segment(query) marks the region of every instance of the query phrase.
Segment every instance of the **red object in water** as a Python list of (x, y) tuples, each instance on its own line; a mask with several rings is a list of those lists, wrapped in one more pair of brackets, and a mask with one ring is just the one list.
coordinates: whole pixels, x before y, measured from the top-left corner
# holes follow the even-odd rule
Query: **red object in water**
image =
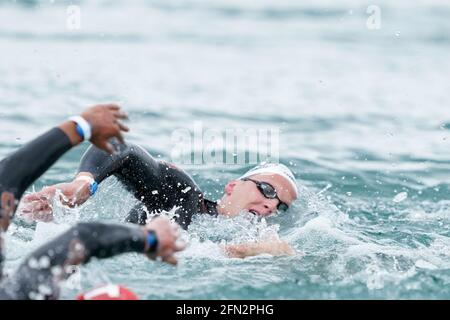
[(76, 297), (76, 300), (140, 300), (133, 292), (123, 286), (110, 284), (108, 285), (102, 286), (81, 294)]

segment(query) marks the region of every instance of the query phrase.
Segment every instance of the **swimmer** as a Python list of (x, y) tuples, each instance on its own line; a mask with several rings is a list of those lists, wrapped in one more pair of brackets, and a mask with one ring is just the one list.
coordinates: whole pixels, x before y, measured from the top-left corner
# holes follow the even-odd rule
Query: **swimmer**
[(33, 140), (0, 162), (0, 188), (1, 204), (0, 211), (0, 232), (6, 231), (13, 216), (18, 202), (27, 188), (62, 156), (67, 151), (84, 140), (89, 140), (101, 150), (111, 153), (114, 151), (109, 139), (116, 138), (123, 144), (122, 131), (130, 130), (118, 120), (127, 118), (126, 114), (121, 111), (118, 105), (110, 105), (99, 105), (88, 109), (79, 116), (73, 117)]
[[(164, 262), (176, 263), (173, 253), (182, 249), (182, 245), (175, 246), (175, 241), (178, 236), (177, 227), (173, 227), (168, 221), (160, 222), (155, 219), (144, 227), (130, 226), (120, 226), (88, 223), (76, 225), (73, 229), (37, 250), (23, 263), (17, 272), (0, 287), (0, 298), (7, 299), (30, 298), (29, 294), (37, 287), (50, 287), (44, 285), (44, 280), (53, 285), (56, 278), (51, 276), (54, 266), (63, 266), (69, 263), (85, 263), (93, 256), (103, 258), (124, 252), (133, 251), (144, 252), (152, 258), (161, 257)], [(16, 210), (16, 206), (26, 189), (67, 151), (84, 140), (88, 140), (100, 150), (109, 154), (115, 151), (110, 139), (115, 137), (122, 145), (124, 141), (122, 134), (130, 129), (119, 121), (125, 119), (127, 115), (121, 111), (119, 106), (112, 104), (94, 106), (88, 109), (79, 116), (73, 117), (35, 139), (0, 162), (0, 280), (2, 279), (3, 255), (3, 233), (7, 231)], [(41, 263), (39, 268), (31, 270), (33, 263), (37, 258)], [(74, 252), (82, 254), (74, 256)], [(80, 253), (76, 248), (83, 249)]]
[(144, 226), (129, 224), (95, 223), (79, 223), (53, 240), (43, 245), (30, 254), (21, 264), (16, 272), (5, 280), (0, 288), (0, 300), (41, 300), (58, 299), (60, 292), (59, 283), (72, 275), (72, 266), (86, 264), (93, 258), (103, 259), (124, 253), (133, 252), (145, 254), (151, 260), (158, 258), (162, 261), (175, 265), (177, 261), (174, 254), (184, 249), (184, 243), (177, 242), (180, 233), (179, 226), (171, 221), (166, 217), (157, 217)]
[[(278, 211), (286, 211), (298, 197), (298, 191), (294, 175), (287, 167), (281, 164), (266, 164), (255, 167), (242, 176), (227, 183), (224, 188), (224, 194), (220, 200), (214, 201), (205, 198), (202, 191), (188, 174), (171, 163), (155, 159), (139, 145), (128, 143), (120, 147), (120, 153), (109, 155), (94, 146), (90, 147), (82, 157), (77, 175), (72, 182), (45, 187), (39, 192), (25, 196), (22, 216), (37, 219), (44, 216), (47, 221), (53, 216), (51, 204), (58, 190), (62, 195), (59, 200), (70, 207), (81, 205), (95, 193), (99, 184), (110, 176), (116, 176), (140, 203), (129, 212), (125, 221), (144, 225), (149, 213), (168, 211), (176, 207), (176, 220), (184, 229), (188, 228), (194, 214), (221, 215), (231, 217), (238, 215), (242, 210), (261, 217), (266, 217)], [(277, 240), (271, 242), (231, 245), (227, 245), (224, 249), (229, 256), (242, 258), (263, 253), (275, 255), (293, 254), (293, 249), (285, 242)]]

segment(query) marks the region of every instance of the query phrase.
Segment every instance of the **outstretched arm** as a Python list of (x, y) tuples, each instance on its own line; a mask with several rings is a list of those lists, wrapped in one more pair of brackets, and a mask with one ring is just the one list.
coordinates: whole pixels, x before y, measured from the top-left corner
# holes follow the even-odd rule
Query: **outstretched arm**
[[(109, 176), (114, 175), (141, 203), (138, 210), (132, 210), (126, 220), (130, 222), (141, 223), (147, 219), (146, 209), (150, 212), (166, 210), (168, 211), (175, 207), (179, 208), (177, 220), (185, 229), (189, 224), (193, 212), (198, 212), (198, 208), (202, 199), (201, 191), (189, 175), (172, 164), (154, 159), (146, 150), (136, 144), (129, 143), (121, 145), (117, 153), (109, 155), (93, 146), (88, 149), (82, 158), (77, 176), (72, 182), (64, 183), (47, 187), (39, 192), (25, 197), (24, 201), (32, 201), (36, 203), (29, 206), (30, 218), (37, 220), (51, 220), (53, 211), (51, 204), (56, 194), (61, 196), (58, 198), (63, 204), (71, 207), (82, 204), (92, 196), (92, 186), (100, 183)], [(146, 210), (141, 210), (144, 203)]]
[(295, 255), (295, 250), (286, 242), (279, 240), (273, 241), (268, 241), (253, 243), (235, 244), (231, 245), (227, 245), (222, 248), (227, 256), (234, 258), (242, 258), (264, 254), (269, 254), (274, 256), (291, 255)]
[[(3, 190), (12, 193), (16, 199), (20, 199), (22, 195), (29, 185), (47, 170), (61, 156), (72, 147), (72, 143), (64, 131), (59, 128), (54, 128), (46, 133), (35, 139), (11, 155), (0, 162), (0, 183)], [(75, 123), (72, 128), (75, 130)]]
[[(1, 198), (0, 217), (0, 230), (6, 230), (15, 211), (18, 202), (26, 189), (58, 159), (73, 146), (78, 144), (82, 141), (82, 137), (78, 134), (75, 122), (71, 121), (66, 121), (57, 127), (52, 129), (29, 143), (0, 162), (0, 194)], [(91, 142), (106, 150), (110, 151), (111, 147), (108, 143), (108, 138), (115, 137), (123, 141), (121, 130), (129, 130), (117, 121), (126, 117), (117, 105), (99, 105), (91, 108), (82, 113), (81, 118), (88, 122), (92, 130)]]
[[(31, 202), (36, 201), (30, 207), (28, 211), (32, 211), (32, 219), (43, 220), (52, 215), (51, 201), (55, 195), (57, 190), (61, 192), (62, 195), (60, 199), (62, 203), (71, 207), (82, 204), (93, 195), (92, 184), (99, 184), (105, 179), (114, 174), (137, 199), (141, 200), (150, 193), (149, 190), (157, 190), (161, 189), (161, 185), (164, 181), (160, 172), (164, 170), (160, 162), (155, 160), (150, 154), (141, 147), (131, 143), (126, 144), (115, 145), (117, 152), (110, 155), (94, 146), (90, 146), (81, 159), (78, 173), (73, 181), (66, 183), (62, 183), (46, 187), (39, 192), (28, 195), (24, 198), (24, 202)], [(152, 199), (157, 200), (159, 194), (152, 194)], [(26, 208), (24, 213), (28, 213)]]
[(171, 222), (166, 218), (161, 217), (155, 219), (144, 227), (132, 225), (122, 225), (98, 223), (80, 223), (58, 237), (34, 251), (20, 266), (16, 273), (4, 285), (0, 294), (0, 298), (23, 299), (56, 299), (59, 294), (58, 282), (70, 276), (71, 266), (88, 263), (93, 257), (103, 259), (128, 252), (145, 253), (151, 260), (160, 257), (165, 261), (173, 264), (177, 262), (173, 255), (176, 252), (182, 250), (184, 246), (175, 244), (179, 234), (179, 227)]

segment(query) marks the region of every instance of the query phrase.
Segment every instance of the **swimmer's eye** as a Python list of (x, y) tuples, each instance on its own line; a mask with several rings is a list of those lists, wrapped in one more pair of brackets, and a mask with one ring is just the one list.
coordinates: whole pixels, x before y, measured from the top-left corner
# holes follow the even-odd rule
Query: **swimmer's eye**
[(243, 178), (242, 181), (250, 181), (256, 184), (257, 187), (260, 192), (265, 198), (272, 199), (278, 199), (279, 203), (277, 207), (278, 211), (285, 211), (289, 209), (289, 207), (286, 203), (282, 202), (280, 198), (278, 197), (276, 189), (270, 184), (266, 182), (261, 181), (257, 181), (249, 178)]

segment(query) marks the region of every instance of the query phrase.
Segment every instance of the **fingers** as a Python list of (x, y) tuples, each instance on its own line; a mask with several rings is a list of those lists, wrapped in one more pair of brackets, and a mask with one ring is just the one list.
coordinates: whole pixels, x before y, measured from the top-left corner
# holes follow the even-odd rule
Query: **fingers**
[[(176, 223), (172, 223), (167, 217), (162, 216), (154, 219), (147, 224), (146, 229), (149, 230), (153, 230), (156, 232), (158, 239), (158, 247), (157, 252), (154, 253), (155, 255), (160, 257), (161, 261), (176, 265), (178, 261), (177, 260), (174, 255), (177, 252), (185, 249), (186, 245), (185, 241), (181, 239), (180, 240), (181, 230), (180, 226)], [(148, 256), (151, 258), (153, 256)]]
[(118, 121), (117, 122), (118, 127), (119, 125), (120, 130), (127, 132), (130, 130), (128, 126), (125, 125)]
[(97, 142), (99, 141), (91, 141), (94, 145), (100, 149), (105, 151), (106, 152), (110, 154), (113, 154), (114, 152), (114, 147), (109, 142), (105, 141)]
[(180, 229), (179, 225), (175, 223), (171, 223), (171, 226), (173, 234), (175, 238), (179, 238), (180, 234)]
[(50, 186), (52, 187), (47, 187), (43, 189), (39, 192), (32, 193), (24, 196), (22, 200), (22, 204), (19, 208), (19, 214), (24, 215), (30, 215), (31, 220), (34, 220), (33, 216), (37, 213), (45, 212), (45, 214), (52, 214), (53, 209), (51, 204), (54, 194), (56, 190), (54, 186)]
[(115, 104), (110, 104), (106, 105), (107, 108), (114, 111), (119, 110), (120, 110), (121, 107)]
[(120, 144), (124, 144), (125, 143), (124, 138), (120, 130), (118, 130), (117, 134), (115, 136), (119, 141)]
[(114, 154), (115, 150), (112, 144), (108, 142), (107, 142), (105, 143), (104, 144), (104, 150), (108, 152), (110, 154)]
[(23, 213), (30, 213), (42, 211), (51, 211), (51, 206), (46, 202), (36, 201), (30, 202), (32, 203), (27, 204), (20, 208), (20, 212)]
[(175, 245), (174, 250), (176, 252), (184, 250), (187, 246), (187, 243), (183, 241), (177, 241)]
[(103, 104), (101, 105), (97, 105), (85, 111), (82, 115), (92, 126), (92, 136), (90, 140), (94, 145), (110, 154), (114, 154), (116, 150), (113, 145), (109, 143), (108, 139), (115, 137), (121, 145), (125, 143), (123, 133), (130, 131), (129, 127), (123, 124), (120, 120), (125, 120), (129, 118), (126, 112), (122, 111), (120, 106), (116, 104)]
[(24, 196), (23, 199), (25, 201), (47, 200), (48, 200), (55, 194), (56, 190), (56, 187), (54, 186), (50, 186), (42, 189), (41, 191), (29, 194)]
[(124, 120), (128, 119), (128, 114), (125, 112), (121, 111), (117, 111), (113, 113), (113, 115), (115, 118)]
[(60, 203), (71, 208), (73, 208), (75, 206), (72, 199), (69, 199), (64, 196), (65, 195), (60, 194), (59, 199)]
[(36, 201), (41, 199), (42, 195), (41, 195), (38, 193), (31, 193), (33, 194), (29, 194), (25, 196), (24, 196), (22, 201), (27, 202)]
[[(128, 114), (125, 112), (120, 110), (121, 107), (117, 105), (113, 104), (107, 106), (110, 111), (113, 111), (112, 115), (113, 115), (115, 119), (119, 119), (124, 120), (128, 119)], [(129, 130), (124, 130), (127, 131)]]
[(153, 260), (151, 261), (156, 261), (160, 260), (160, 261), (168, 263), (173, 265), (177, 265), (178, 261), (173, 255), (173, 254), (163, 256), (159, 256), (160, 258), (159, 260), (157, 255), (153, 254), (147, 254), (148, 259)]
[(161, 260), (163, 261), (173, 265), (177, 265), (178, 262), (176, 258), (172, 255), (165, 257)]

